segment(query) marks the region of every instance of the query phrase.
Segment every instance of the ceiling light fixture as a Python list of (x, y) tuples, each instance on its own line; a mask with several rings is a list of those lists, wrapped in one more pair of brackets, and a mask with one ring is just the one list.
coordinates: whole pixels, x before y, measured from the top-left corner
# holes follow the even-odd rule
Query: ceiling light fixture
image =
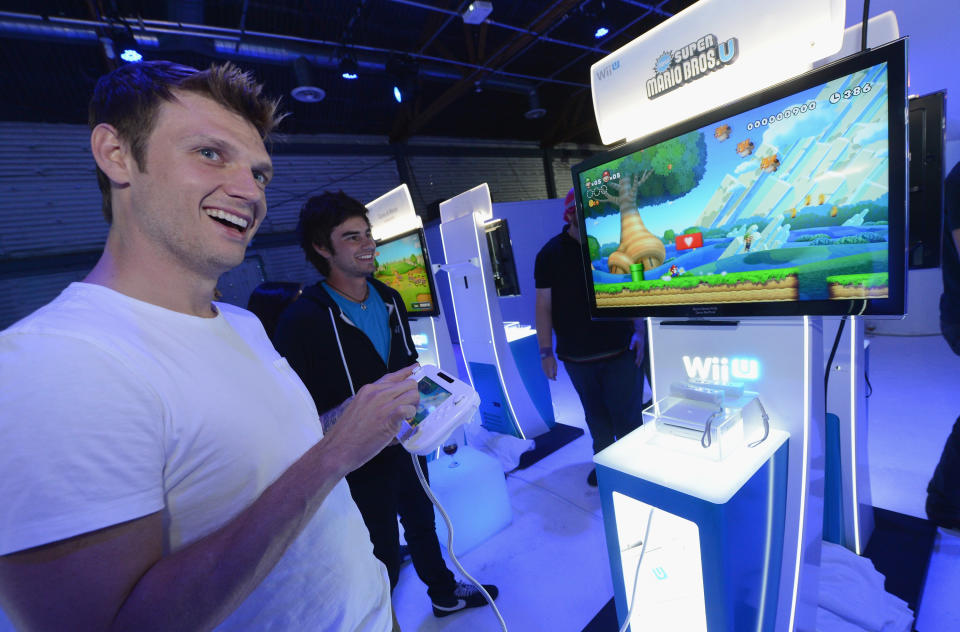
[(541, 118), (545, 116), (547, 112), (545, 108), (541, 107), (538, 93), (535, 89), (528, 92), (529, 105), (529, 109), (524, 113), (524, 117), (530, 120), (533, 120)]
[(125, 61), (130, 63), (134, 63), (139, 62), (143, 60), (143, 55), (136, 50), (131, 48), (127, 48), (122, 51), (120, 55), (120, 58)]
[(480, 24), (485, 21), (492, 11), (493, 7), (492, 2), (481, 0), (474, 0), (461, 15), (464, 23), (473, 25)]
[(594, 37), (597, 39), (601, 39), (609, 33), (609, 29), (604, 26), (600, 26), (595, 30)]
[(321, 88), (315, 85), (312, 66), (309, 60), (305, 57), (301, 56), (294, 60), (294, 70), (297, 86), (291, 90), (291, 94), (296, 100), (307, 103), (314, 103), (322, 101), (325, 97), (325, 91)]
[(358, 64), (355, 58), (349, 55), (345, 55), (341, 60), (339, 64), (339, 70), (343, 79), (350, 80), (358, 79)]
[(410, 58), (406, 56), (399, 56), (388, 59), (385, 68), (388, 75), (391, 79), (392, 94), (397, 103), (409, 102), (414, 100), (417, 87), (417, 79), (419, 71), (418, 65)]

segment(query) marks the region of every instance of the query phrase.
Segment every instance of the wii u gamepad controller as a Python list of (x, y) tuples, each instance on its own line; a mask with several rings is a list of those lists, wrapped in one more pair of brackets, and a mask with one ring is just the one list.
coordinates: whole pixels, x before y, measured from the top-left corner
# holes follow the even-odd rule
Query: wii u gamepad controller
[(416, 413), (411, 419), (403, 421), (397, 438), (409, 453), (425, 456), (440, 448), (455, 429), (471, 420), (480, 403), (479, 395), (470, 385), (441, 371), (434, 365), (421, 365), (413, 374), (411, 378), (417, 382), (420, 399)]

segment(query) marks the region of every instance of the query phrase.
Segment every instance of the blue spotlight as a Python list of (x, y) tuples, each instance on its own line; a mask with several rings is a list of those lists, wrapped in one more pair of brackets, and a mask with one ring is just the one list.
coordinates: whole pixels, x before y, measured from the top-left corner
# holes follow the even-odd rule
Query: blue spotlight
[(609, 33), (609, 29), (605, 27), (601, 26), (595, 31), (594, 38), (599, 39), (605, 36)]
[(343, 79), (350, 80), (358, 79), (358, 65), (356, 59), (351, 56), (344, 56), (341, 60), (339, 66), (339, 70)]
[(394, 85), (393, 90), (393, 94), (395, 99), (397, 103), (402, 103), (403, 97), (403, 96), (399, 87)]
[(127, 62), (133, 63), (142, 61), (143, 57), (137, 50), (128, 48), (129, 49), (124, 49), (120, 55), (121, 59)]

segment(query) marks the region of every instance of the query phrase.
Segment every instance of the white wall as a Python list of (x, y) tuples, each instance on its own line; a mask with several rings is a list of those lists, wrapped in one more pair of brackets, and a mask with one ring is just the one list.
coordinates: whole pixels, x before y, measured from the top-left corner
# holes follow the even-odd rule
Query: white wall
[(536, 255), (548, 240), (560, 233), (564, 225), (562, 219), (563, 199), (548, 199), (519, 202), (493, 204), (493, 214), (495, 218), (504, 218), (508, 224), (521, 292), (520, 296), (500, 298), (500, 305), (504, 321), (516, 321), (534, 326), (535, 294), (534, 267)]
[[(870, 3), (870, 18), (891, 9), (896, 15), (901, 35), (910, 37), (908, 52), (909, 60), (909, 93), (919, 95), (946, 89), (948, 93), (947, 104), (947, 134), (949, 139), (960, 140), (960, 105), (956, 101), (960, 96), (960, 74), (956, 67), (955, 43), (960, 31), (960, 0), (875, 0)], [(848, 1), (846, 5), (846, 26), (862, 22), (863, 1)]]

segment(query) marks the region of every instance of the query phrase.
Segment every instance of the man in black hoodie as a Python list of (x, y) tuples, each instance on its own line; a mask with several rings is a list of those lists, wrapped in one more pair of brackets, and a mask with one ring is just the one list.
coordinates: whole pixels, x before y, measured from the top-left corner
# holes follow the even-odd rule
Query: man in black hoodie
[[(319, 410), (329, 410), (354, 395), (359, 388), (417, 360), (402, 299), (396, 291), (371, 277), (375, 267), (376, 247), (363, 204), (340, 191), (310, 198), (301, 210), (298, 231), (306, 257), (326, 278), (305, 291), (281, 316), (273, 339), (276, 346), (308, 388)], [(483, 596), (473, 585), (457, 581), (444, 562), (436, 533), (433, 507), (420, 484), (410, 456), (396, 440), (367, 463), (345, 477), (369, 531), (375, 556), (386, 565), (392, 588), (397, 584), (401, 562), (397, 518), (399, 513), (413, 566), (421, 580), (427, 585), (435, 616), (442, 617), (467, 608), (487, 605)], [(499, 593), (494, 585), (484, 585), (494, 599)], [(427, 471), (426, 459), (419, 457), (425, 475)]]

